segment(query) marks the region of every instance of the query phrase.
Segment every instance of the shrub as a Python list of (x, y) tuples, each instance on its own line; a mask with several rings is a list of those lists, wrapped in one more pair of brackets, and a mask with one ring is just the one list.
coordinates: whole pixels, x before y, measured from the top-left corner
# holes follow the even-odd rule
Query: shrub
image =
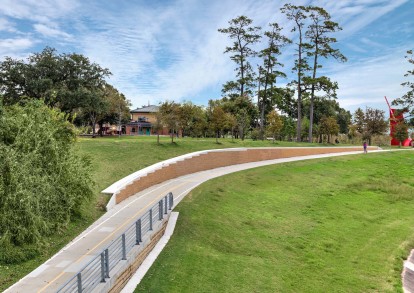
[(260, 130), (261, 129), (256, 128), (251, 131), (250, 138), (255, 141), (258, 140), (262, 140), (263, 138), (263, 136)]
[(30, 243), (41, 243), (44, 236), (61, 231), (68, 224), (72, 217), (81, 216), (81, 205), (92, 197), (91, 169), (89, 160), (76, 155), (72, 147), (76, 139), (74, 127), (59, 110), (47, 108), (41, 101), (32, 101), (23, 106), (16, 105), (8, 107), (3, 107), (0, 102), (0, 163), (0, 217), (0, 250), (11, 245), (20, 245)]

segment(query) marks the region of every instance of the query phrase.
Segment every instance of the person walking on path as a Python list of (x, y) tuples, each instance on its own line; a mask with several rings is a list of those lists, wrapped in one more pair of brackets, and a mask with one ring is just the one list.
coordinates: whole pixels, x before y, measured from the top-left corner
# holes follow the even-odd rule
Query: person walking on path
[(363, 144), (364, 153), (367, 153), (367, 144), (365, 140)]

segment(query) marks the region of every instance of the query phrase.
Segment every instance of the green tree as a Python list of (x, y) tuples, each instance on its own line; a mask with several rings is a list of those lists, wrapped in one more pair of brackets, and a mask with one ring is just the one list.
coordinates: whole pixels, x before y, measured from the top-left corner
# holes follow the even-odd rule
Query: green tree
[(129, 122), (130, 116), (130, 103), (123, 94), (119, 93), (117, 89), (112, 86), (108, 84), (105, 84), (102, 92), (103, 96), (102, 97), (105, 102), (107, 107), (103, 113), (99, 118), (98, 122), (99, 126), (99, 132), (101, 136), (103, 135), (103, 131), (102, 131), (104, 123), (114, 124), (118, 124), (118, 131), (121, 131), (121, 124)]
[(232, 142), (234, 139), (234, 131), (237, 125), (237, 121), (236, 117), (233, 114), (229, 113), (225, 113), (225, 124), (226, 128), (230, 130), (231, 132)]
[(294, 136), (295, 136), (296, 130), (295, 126), (295, 122), (292, 117), (288, 116), (282, 116), (283, 124), (283, 126), (281, 132), (281, 137), (282, 137), (286, 140), (291, 141)]
[(318, 128), (321, 135), (326, 135), (328, 139), (327, 140), (328, 143), (332, 142), (331, 141), (331, 136), (333, 135), (337, 135), (339, 131), (339, 126), (337, 123), (336, 119), (333, 117), (323, 117), (320, 122)]
[(301, 139), (303, 140), (307, 138), (309, 130), (309, 126), (310, 124), (309, 120), (305, 115), (301, 120), (301, 131), (302, 131), (301, 135)]
[(337, 42), (336, 38), (329, 36), (333, 33), (343, 29), (337, 23), (332, 21), (329, 13), (321, 7), (311, 6), (306, 7), (308, 17), (311, 22), (305, 34), (306, 37), (309, 42), (305, 46), (307, 51), (308, 57), (313, 58), (312, 75), (304, 79), (305, 84), (310, 88), (310, 120), (308, 141), (312, 143), (313, 131), (312, 133), (314, 116), (313, 118), (315, 92), (324, 92), (331, 97), (336, 97), (337, 83), (331, 81), (328, 77), (324, 76), (317, 77), (317, 72), (322, 66), (319, 57), (327, 58), (331, 57), (342, 62), (346, 61), (345, 57), (338, 49), (334, 49), (331, 45)]
[[(352, 116), (350, 112), (340, 107), (339, 103), (335, 100), (331, 99), (326, 99), (325, 97), (321, 97), (315, 96), (314, 101), (314, 110), (313, 114), (314, 118), (314, 124), (318, 125), (321, 118), (325, 116), (326, 117), (335, 117), (340, 127), (340, 133), (344, 133), (344, 134), (348, 133), (348, 128), (351, 122), (351, 118)], [(304, 99), (303, 104), (304, 116), (310, 118), (310, 98), (308, 99)], [(314, 136), (318, 131), (313, 131)]]
[(394, 134), (393, 132), (394, 137), (398, 142), (399, 140), (399, 144), (400, 148), (402, 144), (408, 137), (408, 125), (403, 121), (401, 122), (396, 124), (394, 128)]
[(225, 113), (221, 107), (219, 106), (213, 106), (211, 109), (209, 125), (211, 129), (215, 134), (216, 139), (216, 143), (218, 143), (218, 138), (221, 131), (225, 128), (226, 122), (226, 117)]
[(297, 118), (297, 104), (294, 97), (295, 91), (288, 87), (284, 88), (279, 88), (275, 87), (271, 89), (271, 106), (269, 110), (269, 113), (272, 109), (272, 107), (276, 107), (281, 113), (293, 118)]
[(273, 143), (275, 142), (276, 136), (279, 136), (281, 131), (283, 127), (283, 121), (279, 114), (274, 110), (267, 115), (267, 120), (268, 124), (266, 129), (269, 136), (270, 135), (271, 135)]
[(381, 135), (385, 134), (388, 129), (388, 124), (386, 120), (385, 119), (385, 112), (381, 110), (377, 109), (370, 108), (368, 107), (365, 112), (365, 128), (363, 134), (363, 138), (368, 140), (370, 146), (371, 142), (372, 136), (377, 135)]
[(343, 134), (347, 134), (349, 131), (349, 125), (351, 124), (351, 120), (352, 116), (350, 112), (340, 107), (337, 113), (337, 121), (340, 127), (339, 132)]
[(243, 141), (245, 138), (245, 136), (250, 127), (251, 119), (249, 114), (246, 108), (240, 108), (236, 114), (235, 116), (237, 121), (240, 138)]
[(0, 93), (2, 96), (3, 101), (5, 105), (10, 105), (18, 103), (23, 100), (27, 98), (25, 88), (24, 86), (25, 82), (25, 77), (27, 69), (27, 65), (21, 60), (15, 60), (7, 56), (4, 61), (0, 63)]
[[(286, 77), (286, 74), (276, 69), (276, 66), (280, 67), (284, 66), (278, 61), (278, 57), (281, 53), (281, 48), (291, 42), (288, 38), (281, 34), (282, 28), (276, 23), (269, 24), (271, 30), (265, 32), (264, 34), (267, 39), (267, 47), (260, 51), (259, 55), (262, 59), (263, 65), (259, 67), (259, 77), (258, 81), (259, 85), (258, 96), (258, 105), (260, 112), (260, 128), (262, 136), (264, 138), (263, 132), (265, 123), (266, 105), (270, 104), (269, 101), (273, 87), (276, 82), (277, 77)], [(261, 91), (260, 89), (262, 85), (263, 89)]]
[(48, 106), (53, 107), (58, 107), (66, 113), (73, 114), (75, 110), (83, 106), (85, 103), (84, 99), (91, 100), (91, 97), (84, 97), (92, 94), (96, 91), (102, 91), (103, 86), (106, 84), (105, 79), (111, 74), (108, 69), (102, 68), (98, 64), (90, 62), (88, 58), (82, 55), (73, 53), (58, 55), (55, 49), (47, 47), (41, 52), (32, 54), (27, 58), (27, 62), (6, 58), (0, 65), (0, 94), (4, 95), (4, 105), (11, 105), (27, 99), (43, 99)]
[(178, 113), (179, 126), (182, 132), (182, 137), (189, 135), (192, 131), (194, 124), (194, 123), (199, 117), (195, 117), (200, 114), (199, 108), (201, 107), (195, 105), (190, 102), (185, 102), (179, 106)]
[(89, 119), (90, 124), (92, 128), (92, 137), (95, 138), (96, 134), (96, 126), (99, 120), (103, 119), (104, 115), (109, 112), (110, 105), (108, 100), (104, 98), (104, 89), (96, 89), (92, 91), (84, 91), (83, 93), (82, 106), (82, 110), (81, 110), (85, 117)]
[(359, 131), (358, 133), (357, 126), (354, 124), (353, 124), (349, 126), (348, 134), (348, 138), (351, 139), (352, 144), (356, 143), (354, 139), (360, 135), (362, 134)]
[(230, 39), (234, 41), (232, 47), (226, 47), (224, 53), (232, 53), (231, 60), (237, 64), (236, 73), (237, 80), (228, 82), (223, 85), (222, 93), (231, 97), (244, 96), (245, 94), (252, 95), (252, 89), (254, 85), (254, 73), (251, 65), (248, 59), (257, 54), (252, 48), (253, 45), (259, 41), (261, 37), (259, 34), (260, 27), (250, 25), (254, 22), (249, 18), (245, 16), (240, 16), (229, 21), (229, 27), (218, 29), (219, 32), (227, 34)]
[(230, 113), (236, 117), (238, 129), (237, 136), (244, 140), (245, 135), (252, 125), (257, 117), (257, 107), (252, 103), (251, 99), (246, 96), (241, 96), (230, 99), (228, 99), (225, 97), (220, 100), (214, 101), (214, 105), (220, 105), (226, 113)]
[(206, 131), (208, 128), (207, 118), (206, 111), (201, 107), (194, 108), (193, 116), (194, 114), (190, 132), (192, 137), (202, 137), (206, 135)]
[[(60, 233), (73, 218), (82, 217), (82, 206), (93, 197), (91, 170), (90, 161), (77, 155), (73, 148), (76, 137), (74, 128), (65, 115), (58, 110), (49, 108), (40, 101), (28, 101), (25, 106), (16, 105), (5, 107), (0, 104), (0, 246), (0, 250), (4, 251), (12, 246), (18, 246), (30, 243), (38, 245), (48, 240), (45, 236), (55, 233)], [(11, 261), (6, 253), (1, 253), (0, 261)], [(22, 258), (30, 258), (29, 255)]]
[(297, 141), (301, 141), (301, 137), (302, 129), (301, 131), (302, 107), (302, 95), (303, 91), (302, 86), (302, 81), (304, 74), (309, 68), (305, 54), (304, 30), (306, 15), (306, 7), (302, 6), (297, 6), (290, 4), (286, 4), (281, 8), (281, 12), (286, 15), (287, 19), (294, 22), (294, 26), (291, 32), (296, 32), (296, 30), (298, 34), (297, 53), (297, 58), (295, 61), (295, 65), (293, 69), (297, 74), (297, 80), (292, 84), (296, 84), (297, 92), (297, 133)]
[(160, 142), (160, 131), (162, 131), (163, 130), (162, 115), (159, 110), (155, 114), (155, 120), (153, 124), (152, 125), (154, 131), (156, 131), (157, 135), (157, 143), (159, 146)]
[(361, 134), (364, 132), (365, 127), (366, 123), (365, 119), (365, 115), (364, 111), (360, 108), (358, 108), (354, 113), (353, 117), (353, 121), (357, 131)]
[[(392, 104), (395, 105), (401, 105), (405, 107), (409, 112), (410, 110), (411, 115), (414, 115), (414, 82), (409, 80), (407, 81), (402, 83), (401, 85), (408, 88), (408, 92), (400, 98), (393, 101)], [(411, 65), (414, 65), (414, 57), (413, 50), (409, 50), (408, 49), (407, 54), (405, 57)], [(407, 73), (403, 75), (408, 78), (413, 78), (414, 74), (414, 68), (412, 69), (407, 71)]]
[(62, 64), (62, 82), (56, 94), (57, 106), (63, 111), (70, 114), (73, 113), (76, 109), (84, 107), (85, 103), (88, 105), (89, 99), (84, 100), (86, 95), (90, 95), (92, 94), (101, 96), (103, 98), (106, 93), (102, 93), (107, 85), (105, 79), (111, 74), (108, 69), (101, 68), (98, 64), (90, 62), (88, 58), (79, 54), (71, 53), (73, 54), (64, 54), (60, 56)]
[(170, 131), (171, 137), (171, 143), (174, 143), (174, 136), (177, 131), (178, 131), (179, 125), (179, 104), (178, 104), (173, 101), (167, 101), (163, 103), (162, 103), (159, 109), (159, 111), (161, 115), (161, 120), (164, 126), (168, 127)]

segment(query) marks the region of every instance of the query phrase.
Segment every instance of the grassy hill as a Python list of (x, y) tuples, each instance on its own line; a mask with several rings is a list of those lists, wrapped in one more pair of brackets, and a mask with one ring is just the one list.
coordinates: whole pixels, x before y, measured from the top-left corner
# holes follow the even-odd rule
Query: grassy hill
[(402, 151), (330, 158), (274, 165), (235, 173), (211, 180), (192, 191), (176, 208), (180, 213), (175, 232), (168, 244), (135, 292), (353, 292), (401, 292), (401, 275), (403, 259), (414, 246), (414, 157), (412, 151)]
[(116, 137), (108, 137), (91, 139), (80, 138), (77, 146), (80, 152), (91, 157), (95, 172), (94, 173), (97, 193), (118, 180), (140, 169), (144, 168), (160, 161), (164, 160), (192, 152), (209, 149), (232, 148), (241, 147), (304, 146), (327, 146), (319, 144), (283, 142), (272, 143), (271, 141), (254, 141), (248, 138), (244, 141), (227, 139), (220, 139), (218, 145), (215, 141), (215, 139), (203, 138), (198, 139), (186, 138), (175, 139), (173, 145), (168, 137), (162, 137), (158, 146), (155, 136), (142, 136), (138, 137), (126, 136), (119, 139)]
[[(0, 291), (4, 290), (43, 263), (60, 249), (84, 230), (104, 213), (103, 209), (108, 198), (101, 196), (100, 192), (114, 182), (138, 170), (160, 161), (191, 152), (207, 149), (236, 147), (287, 146), (309, 145), (305, 143), (300, 144), (284, 142), (274, 144), (268, 141), (236, 140), (222, 139), (218, 145), (214, 139), (196, 139), (186, 138), (175, 139), (175, 143), (171, 145), (169, 137), (161, 137), (161, 144), (157, 144), (155, 136), (147, 137), (129, 137), (83, 138), (79, 138), (76, 148), (78, 152), (88, 157), (93, 167), (94, 186), (95, 198), (87, 205), (83, 206), (83, 217), (75, 220), (64, 230), (55, 235), (45, 238), (40, 253), (36, 245), (28, 245), (14, 249), (14, 251), (0, 251), (0, 253), (9, 253), (14, 256), (8, 258), (16, 260), (12, 263), (6, 263), (0, 262)], [(29, 256), (30, 260), (19, 261), (20, 255)]]
[[(247, 140), (243, 142), (239, 140), (222, 139), (219, 144), (215, 144), (215, 139), (177, 139), (175, 144), (171, 144), (169, 137), (162, 137), (160, 146), (156, 142), (156, 137), (123, 137), (119, 139), (116, 137), (95, 138), (80, 138), (76, 146), (78, 152), (87, 156), (91, 162), (94, 172), (94, 185), (96, 198), (84, 207), (84, 217), (75, 221), (65, 230), (58, 234), (45, 239), (41, 254), (34, 253), (31, 260), (13, 264), (0, 263), (0, 291), (5, 289), (40, 265), (103, 214), (102, 208), (106, 203), (107, 198), (101, 197), (100, 191), (116, 181), (129, 174), (159, 161), (191, 152), (207, 149), (238, 147), (301, 146), (322, 146), (318, 144), (279, 142), (275, 144), (268, 141), (257, 141)], [(401, 161), (396, 161), (380, 168), (389, 168), (393, 164), (407, 164), (402, 157)], [(216, 188), (213, 184), (211, 193), (215, 193), (216, 190), (221, 191), (228, 183)], [(257, 191), (259, 184), (262, 189), (261, 183), (251, 183)], [(311, 185), (315, 193), (318, 185)], [(30, 252), (31, 246), (22, 248)], [(277, 179), (270, 184), (278, 184)], [(383, 176), (389, 176), (385, 172)], [(208, 182), (206, 188), (210, 187)]]

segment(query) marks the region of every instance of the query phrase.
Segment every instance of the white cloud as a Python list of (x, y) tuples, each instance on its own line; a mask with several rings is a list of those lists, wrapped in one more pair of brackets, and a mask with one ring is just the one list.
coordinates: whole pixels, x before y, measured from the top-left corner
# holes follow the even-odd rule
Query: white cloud
[(335, 72), (330, 72), (330, 77), (334, 80), (338, 81), (340, 87), (338, 93), (340, 105), (348, 109), (353, 109), (357, 106), (370, 106), (384, 102), (384, 96), (386, 96), (391, 100), (401, 97), (407, 91), (400, 85), (405, 79), (403, 75), (409, 68), (409, 64), (404, 58), (404, 48), (396, 48), (393, 53), (359, 62), (355, 62), (348, 64), (338, 65)]
[(326, 1), (316, 1), (315, 5), (319, 5), (323, 7), (332, 15), (332, 19), (340, 24), (344, 28), (340, 35), (342, 39), (350, 36), (362, 29), (374, 21), (380, 18), (384, 15), (398, 7), (409, 1), (410, 0), (368, 0), (364, 1), (356, 0)]
[(218, 33), (217, 28), (228, 26), (228, 20), (245, 13), (257, 21), (256, 25), (266, 25), (271, 21), (275, 21), (275, 12), (279, 10), (279, 5), (270, 0), (260, 2), (256, 4), (252, 1), (241, 1), (234, 5), (234, 1), (212, 1), (207, 4), (196, 1), (181, 0), (162, 7), (136, 9), (129, 7), (128, 11), (115, 12), (110, 14), (94, 6), (95, 15), (99, 15), (101, 31), (97, 33), (92, 31), (85, 34), (82, 39), (86, 54), (99, 63), (109, 68), (114, 73), (110, 80), (133, 101), (134, 105), (146, 104), (148, 100), (155, 101), (168, 98), (176, 100), (194, 98), (201, 92), (207, 88), (216, 88), (216, 95), (208, 98), (219, 98), (221, 86), (225, 81), (232, 79), (234, 65), (227, 55), (222, 54), (225, 48), (230, 42), (227, 37)]
[[(86, 33), (82, 39), (85, 53), (95, 61), (109, 68), (114, 73), (109, 82), (114, 82), (128, 97), (132, 99), (135, 105), (146, 104), (149, 98), (153, 103), (161, 97), (178, 99), (190, 92), (196, 94), (197, 90), (201, 90), (206, 84), (210, 84), (209, 75), (195, 81), (196, 72), (191, 73), (193, 79), (189, 78), (190, 83), (184, 83), (183, 73), (201, 67), (198, 65), (213, 59), (208, 56), (199, 56), (199, 46), (205, 51), (210, 49), (215, 54), (222, 56), (222, 48), (207, 48), (203, 42), (211, 42), (205, 36), (210, 29), (217, 36), (216, 29), (209, 26), (205, 26), (205, 22), (199, 20), (194, 16), (189, 26), (185, 21), (190, 19), (185, 19), (194, 7), (182, 6), (171, 6), (161, 9), (146, 9), (122, 11), (122, 18), (118, 13), (110, 14), (103, 12), (99, 13), (104, 20), (101, 24), (102, 31), (97, 33), (92, 31)], [(196, 30), (197, 35), (192, 34), (191, 30)]]
[(11, 39), (0, 39), (0, 56), (3, 57), (9, 57), (14, 58), (21, 59), (26, 56), (21, 54), (19, 53), (33, 46), (35, 42), (33, 40), (26, 38), (13, 38), (15, 39), (9, 38)]
[(4, 18), (0, 18), (0, 31), (11, 32), (16, 32), (15, 24), (11, 22)]
[(4, 50), (10, 50), (14, 49), (19, 50), (28, 48), (32, 46), (33, 45), (33, 41), (29, 39), (23, 38), (21, 39), (4, 39), (0, 40), (0, 48)]
[(48, 22), (53, 19), (58, 19), (66, 15), (70, 12), (74, 11), (79, 5), (77, 0), (61, 0), (57, 1), (53, 0), (21, 0), (17, 1), (13, 0), (1, 0), (0, 11), (0, 15), (2, 15), (18, 19), (23, 19), (36, 21), (44, 23)]
[(370, 47), (384, 48), (388, 47), (383, 44), (379, 42), (375, 41), (372, 40), (372, 39), (365, 37), (364, 37), (360, 39), (361, 43), (362, 43)]
[(35, 24), (34, 27), (35, 31), (36, 31), (46, 37), (48, 37), (57, 38), (62, 37), (66, 39), (71, 39), (72, 37), (71, 35), (65, 32), (60, 30), (57, 28), (50, 27), (46, 25), (42, 24)]

